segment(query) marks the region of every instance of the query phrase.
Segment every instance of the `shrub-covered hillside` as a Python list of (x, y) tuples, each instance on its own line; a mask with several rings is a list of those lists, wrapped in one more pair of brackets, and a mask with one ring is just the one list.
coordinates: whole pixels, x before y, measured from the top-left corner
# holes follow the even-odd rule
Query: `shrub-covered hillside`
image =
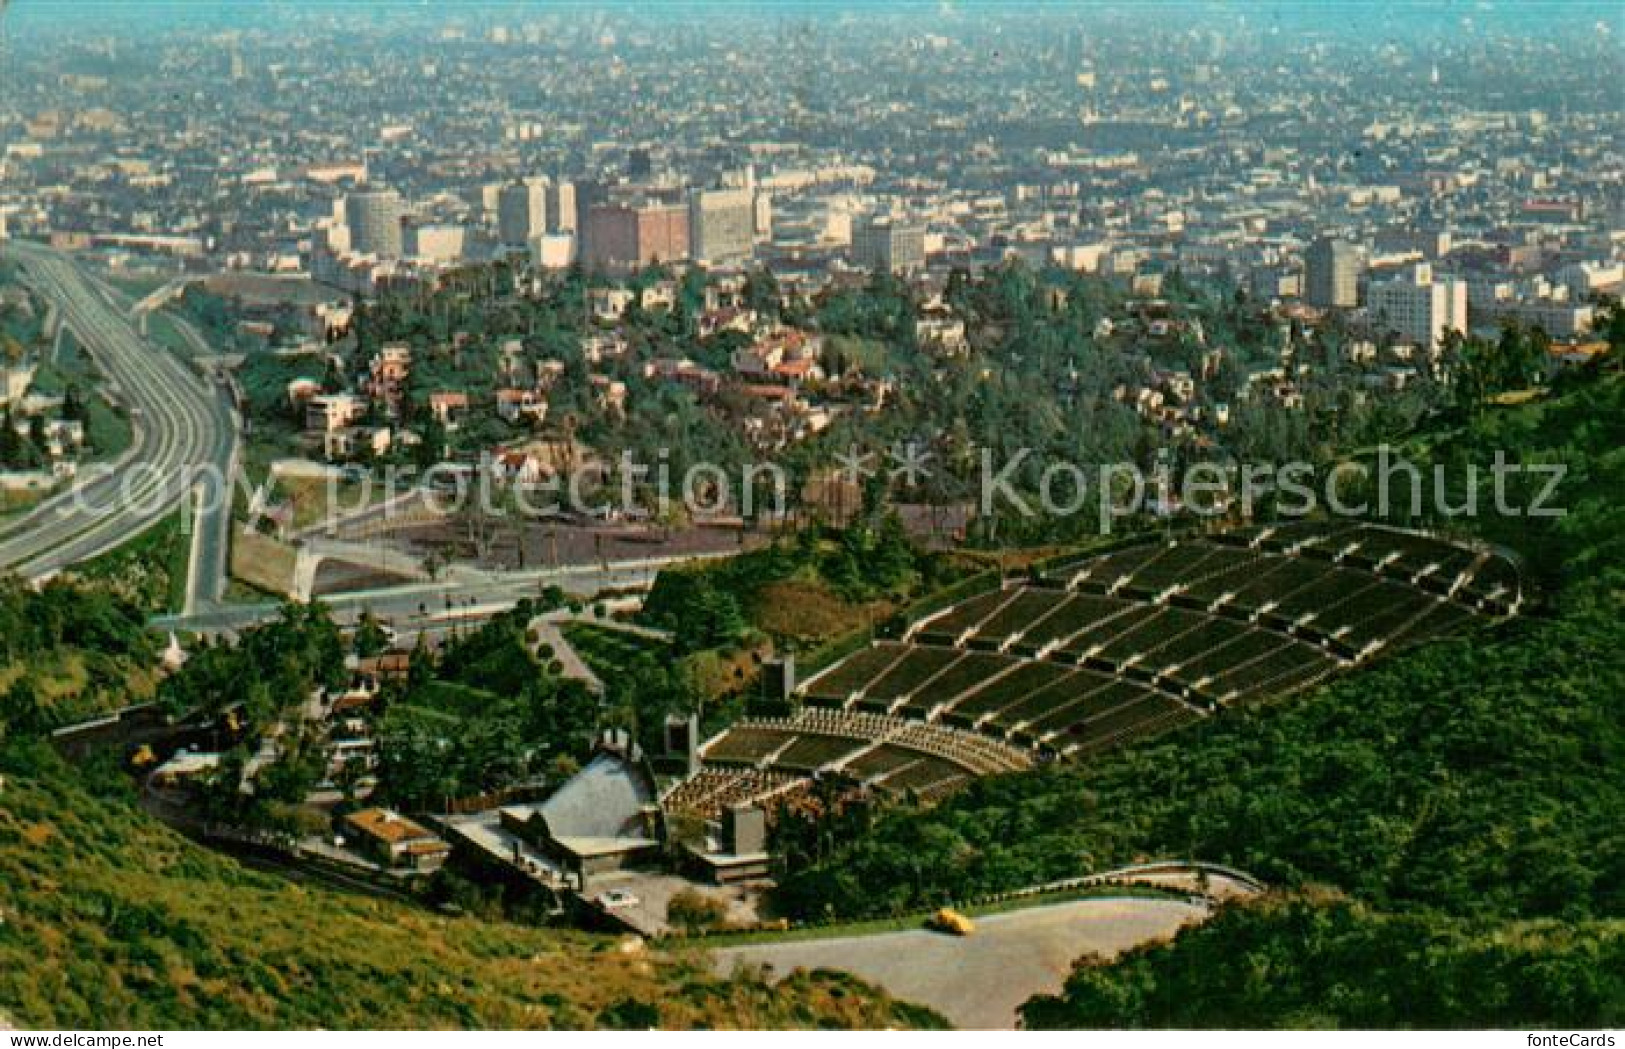
[(1176, 944), (1141, 947), (1111, 966), (1087, 963), (1074, 970), (1063, 996), (1035, 998), (1023, 1010), (1024, 1025), (1034, 1028), (1357, 1027), (1388, 1029), (1413, 1027), (1486, 1028), (1618, 1026), (1625, 1017), (1619, 974), (1625, 971), (1625, 922), (1588, 923), (1578, 926), (1548, 920), (1502, 924), (1464, 921), (1409, 913), (1386, 913), (1323, 894), (1264, 898), (1231, 906), (1208, 924), (1183, 932)]
[(57, 582), (35, 592), (15, 579), (0, 579), (0, 739), (8, 732), (39, 732), (152, 697), (160, 640), (147, 632), (140, 611), (105, 588), (84, 588)]
[(0, 754), (0, 1011), (20, 1026), (55, 1028), (525, 1028), (606, 1026), (841, 1027), (932, 1024), (935, 1018), (838, 974), (802, 975), (775, 987), (747, 979), (718, 980), (700, 960), (624, 948), (613, 938), (435, 915), (406, 905), (315, 888), (245, 869), (168, 831), (135, 808), (125, 781), (116, 772), (68, 768), (43, 743), (11, 741)]
[[(136, 613), (102, 591), (55, 584), (38, 593), (10, 583), (0, 586), (0, 1018), (25, 1027), (98, 1029), (695, 1026), (716, 1027), (913, 1026), (937, 1023), (931, 1014), (899, 1004), (841, 974), (799, 976), (774, 988), (755, 980), (714, 978), (702, 960), (622, 948), (613, 938), (438, 915), (409, 905), (315, 888), (251, 870), (174, 834), (138, 808), (132, 784), (111, 753), (71, 766), (46, 742), (48, 730), (68, 719), (130, 702), (132, 680), (151, 692), (157, 644)], [(182, 708), (228, 692), (253, 708), (265, 688), (301, 696), (332, 660), (333, 632), (316, 612), (307, 623), (290, 611), (291, 620), (248, 636), (243, 649), (210, 649), (163, 689)], [(280, 666), (280, 677), (243, 669)]]

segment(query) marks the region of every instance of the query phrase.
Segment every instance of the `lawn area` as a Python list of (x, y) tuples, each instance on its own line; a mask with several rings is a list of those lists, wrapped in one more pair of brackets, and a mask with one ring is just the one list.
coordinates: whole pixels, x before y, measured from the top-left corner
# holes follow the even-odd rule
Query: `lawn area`
[(106, 283), (134, 300), (140, 300), (168, 283), (171, 277), (160, 273), (122, 273), (120, 274), (109, 274), (103, 277)]
[(160, 309), (147, 314), (147, 337), (153, 342), (172, 351), (184, 360), (189, 360), (197, 356), (197, 348), (185, 335), (171, 316)]
[(805, 645), (814, 645), (862, 626), (882, 622), (898, 608), (895, 602), (884, 600), (853, 602), (842, 599), (822, 578), (801, 574), (794, 577), (765, 584), (750, 602), (747, 612), (752, 624), (770, 636)]
[(62, 394), (71, 387), (77, 387), (83, 397), (86, 412), (85, 431), (87, 446), (84, 461), (107, 461), (115, 458), (129, 447), (133, 439), (133, 430), (125, 411), (109, 403), (100, 393), (102, 377), (94, 362), (83, 350), (69, 332), (64, 332), (59, 352), (53, 362), (42, 363), (35, 375), (34, 388), (40, 392), (53, 396)]
[(38, 491), (15, 491), (0, 489), (0, 522), (15, 516), (21, 516), (31, 510), (47, 497), (51, 493)]
[(277, 477), (275, 488), (276, 495), (288, 501), (293, 507), (292, 526), (297, 530), (317, 525), (331, 517), (353, 513), (382, 501), (386, 495), (382, 485), (372, 485), (337, 479), (292, 477)]
[(263, 595), (283, 596), (290, 592), (293, 585), (297, 553), (293, 547), (258, 533), (246, 533), (235, 527), (231, 531), (230, 574)]
[(563, 624), (561, 631), (566, 640), (597, 675), (605, 677), (624, 673), (631, 663), (643, 655), (652, 655), (662, 659), (670, 658), (670, 645), (653, 637), (618, 629), (612, 626), (576, 620)]

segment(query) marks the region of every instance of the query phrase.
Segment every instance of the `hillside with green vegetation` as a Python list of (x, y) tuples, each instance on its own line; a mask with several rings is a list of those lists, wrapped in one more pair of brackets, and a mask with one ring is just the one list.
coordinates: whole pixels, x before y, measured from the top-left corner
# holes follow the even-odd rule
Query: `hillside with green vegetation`
[(1063, 995), (1036, 997), (1023, 1008), (1023, 1025), (1035, 1029), (1088, 1028), (1451, 1028), (1462, 1029), (1589, 1026), (1617, 1027), (1625, 1016), (1619, 974), (1625, 971), (1625, 921), (1575, 925), (1548, 920), (1512, 923), (1472, 922), (1412, 913), (1386, 913), (1321, 892), (1235, 903), (1210, 922), (1182, 933), (1175, 945), (1159, 944), (1137, 948), (1113, 965), (1085, 964), (1074, 970)]
[(156, 638), (146, 631), (141, 610), (107, 589), (86, 589), (56, 581), (35, 592), (13, 578), (0, 578), (0, 741), (10, 733), (37, 734), (152, 697), (155, 689), (159, 647)]
[[(1435, 462), (1489, 464), (1497, 448), (1517, 461), (1568, 465), (1555, 502), (1569, 511), (1563, 518), (1485, 518), (1451, 523), (1527, 552), (1543, 608), (1474, 636), (1441, 641), (1270, 708), (1233, 711), (1186, 732), (1075, 766), (979, 782), (935, 810), (886, 813), (820, 857), (792, 854), (778, 901), (796, 915), (865, 915), (925, 906), (1144, 858), (1185, 857), (1236, 864), (1291, 893), (1330, 885), (1332, 894), (1295, 895), (1230, 910), (1209, 927), (1111, 966), (1085, 964), (1059, 999), (1034, 1004), (1027, 1019), (1035, 1026), (1295, 1026), (1608, 1025), (1625, 1017), (1625, 969), (1620, 966), (1619, 920), (1625, 917), (1625, 705), (1625, 659), (1618, 625), (1625, 620), (1625, 559), (1621, 559), (1618, 500), (1625, 487), (1625, 382), (1600, 375), (1522, 407), (1482, 412), (1429, 445)], [(1484, 969), (1487, 982), (1469, 987), (1474, 969)]]
[[(393, 901), (343, 894), (257, 872), (189, 842), (144, 813), (115, 750), (71, 765), (45, 741), (48, 730), (76, 716), (129, 701), (131, 676), (155, 662), (155, 643), (136, 612), (105, 591), (54, 584), (39, 593), (11, 582), (0, 588), (0, 661), (8, 686), (0, 692), (0, 1015), (23, 1027), (100, 1029), (247, 1028), (847, 1027), (934, 1026), (941, 1021), (839, 974), (797, 975), (777, 987), (751, 978), (716, 979), (703, 958), (663, 954), (601, 936), (440, 914)], [(265, 717), (277, 692), (299, 695), (326, 676), (339, 652), (331, 622), (315, 607), (245, 636), (240, 647), (206, 649), (160, 690), (166, 703), (215, 709), (231, 694), (250, 717)], [(495, 630), (455, 649), (441, 684), (452, 688), (467, 662), (501, 657), (506, 636)], [(269, 665), (283, 668), (279, 678), (260, 673)]]
[(837, 974), (800, 975), (772, 988), (759, 980), (713, 978), (702, 960), (628, 948), (614, 938), (439, 915), (391, 902), (332, 892), (257, 873), (196, 846), (154, 822), (135, 806), (128, 781), (115, 771), (68, 767), (43, 744), (11, 740), (0, 752), (4, 802), (0, 816), (0, 1008), (22, 1027), (97, 1029), (262, 1028), (878, 1027), (934, 1025), (935, 1018)]
[(796, 648), (851, 630), (855, 623), (881, 621), (911, 597), (943, 587), (959, 571), (947, 558), (920, 551), (910, 541), (896, 515), (874, 515), (873, 523), (859, 523), (843, 529), (808, 527), (789, 540), (723, 560), (660, 573), (639, 617), (649, 625), (672, 632), (679, 651), (690, 652), (735, 645), (753, 633)]

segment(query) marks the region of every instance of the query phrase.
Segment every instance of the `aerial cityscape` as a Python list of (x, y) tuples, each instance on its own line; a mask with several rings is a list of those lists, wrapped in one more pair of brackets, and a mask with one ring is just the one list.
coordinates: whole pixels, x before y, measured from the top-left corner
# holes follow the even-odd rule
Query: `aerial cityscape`
[(10, 2), (0, 12), (0, 1031), (438, 1030), (1549, 1030), (1602, 1047), (1625, 1022), (1625, 379), (1625, 9), (1594, 2), (893, 2), (658, 0), (648, 3)]

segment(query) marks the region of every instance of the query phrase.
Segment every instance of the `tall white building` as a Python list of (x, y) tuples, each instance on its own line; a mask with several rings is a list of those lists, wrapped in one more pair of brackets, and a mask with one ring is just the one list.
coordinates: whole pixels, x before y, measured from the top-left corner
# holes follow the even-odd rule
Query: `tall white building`
[(563, 180), (551, 183), (547, 192), (547, 233), (577, 233), (578, 208), (575, 183)]
[(690, 253), (696, 261), (713, 264), (742, 261), (749, 258), (753, 249), (757, 227), (754, 191), (747, 188), (713, 190), (694, 190), (689, 197), (689, 220)]
[(925, 226), (887, 217), (868, 216), (853, 223), (851, 257), (855, 265), (877, 272), (908, 274), (924, 269), (926, 263)]
[(1468, 329), (1467, 285), (1465, 281), (1451, 278), (1434, 279), (1430, 264), (1418, 264), (1392, 280), (1373, 283), (1368, 290), (1368, 309), (1375, 322), (1426, 348), (1433, 349), (1441, 345), (1446, 332), (1452, 330), (1465, 333)]

